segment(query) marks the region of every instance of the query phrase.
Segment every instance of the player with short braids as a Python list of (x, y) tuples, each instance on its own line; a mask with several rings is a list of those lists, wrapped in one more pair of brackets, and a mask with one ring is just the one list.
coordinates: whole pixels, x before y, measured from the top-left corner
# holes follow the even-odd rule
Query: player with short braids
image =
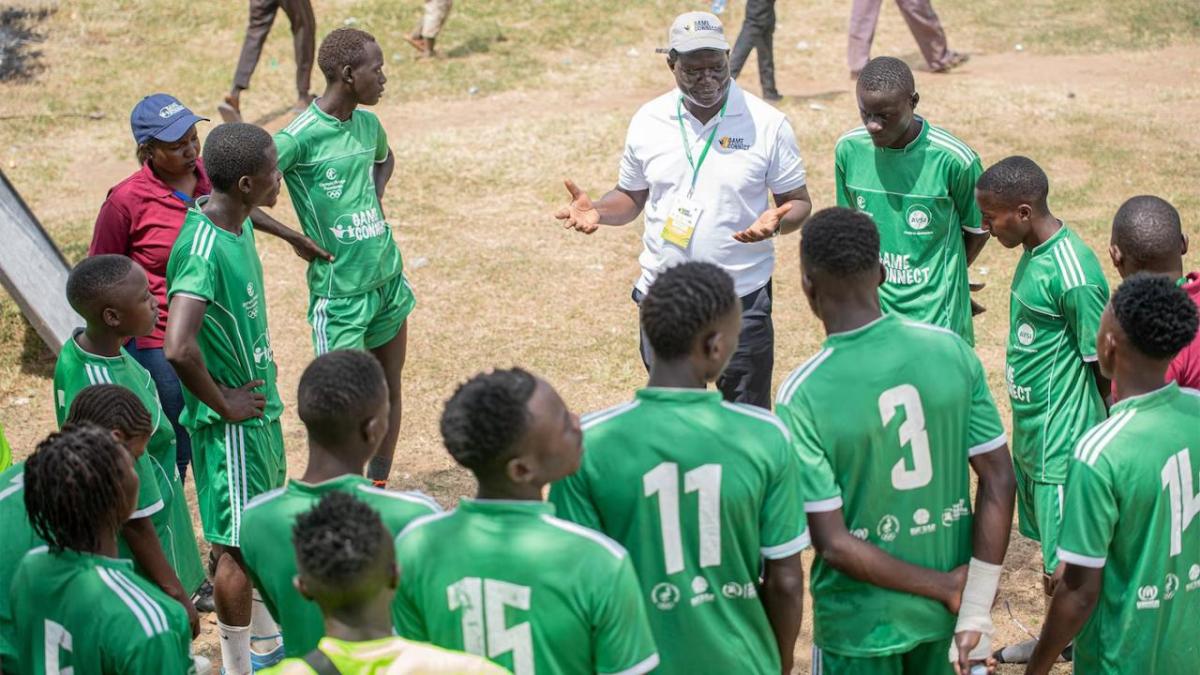
[(66, 420), (67, 424), (92, 424), (108, 430), (118, 430), (127, 438), (148, 437), (154, 429), (150, 415), (135, 393), (128, 389), (117, 385), (99, 384), (82, 389), (71, 404)]
[(858, 77), (858, 87), (860, 91), (879, 92), (899, 92), (906, 95), (912, 95), (915, 91), (915, 83), (912, 72), (908, 65), (900, 59), (888, 56), (881, 56), (873, 59), (864, 67)]
[(365, 503), (346, 493), (336, 491), (325, 494), (313, 509), (298, 516), (292, 530), (298, 570), (307, 577), (329, 588), (340, 587), (347, 592), (355, 590), (358, 578), (372, 565), (390, 539), (378, 513)]
[(266, 151), (273, 146), (272, 138), (265, 130), (253, 124), (237, 122), (219, 125), (210, 132), (205, 141), (203, 149), (203, 156), (210, 179), (215, 189), (224, 192), (234, 191), (241, 177), (256, 176), (263, 168), (264, 164), (271, 160)]
[(641, 309), (642, 328), (656, 358), (675, 359), (687, 354), (696, 335), (728, 312), (738, 303), (732, 278), (720, 268), (710, 263), (690, 262), (673, 267), (661, 273), (642, 302)]
[(1140, 273), (1125, 280), (1112, 296), (1111, 303), (1114, 315), (1127, 338), (1138, 351), (1152, 359), (1169, 359), (1189, 344), (1196, 335), (1198, 319), (1197, 308), (1184, 291), (1177, 286), (1169, 277), (1146, 273)]
[(870, 217), (863, 213), (843, 208), (834, 207), (821, 210), (802, 226), (801, 252), (804, 269), (840, 277), (851, 276), (867, 272), (876, 273), (880, 267), (878, 254), (880, 242), (878, 231)]
[(478, 375), (460, 386), (447, 402), (440, 423), (440, 429), (446, 446), (454, 460), (478, 475), (490, 474), (504, 458), (508, 457), (513, 446), (527, 430), (529, 423), (528, 405), (537, 385), (537, 378), (520, 367)]
[(52, 551), (96, 552), (100, 547), (100, 539), (105, 531), (117, 532), (129, 513), (129, 500), (122, 492), (123, 474), (131, 470), (129, 462), (123, 463), (124, 451), (106, 430), (92, 424), (68, 424), (59, 432), (53, 433), (40, 443), (25, 464), (25, 500), (28, 517), (36, 533), (46, 541)]
[(319, 48), (317, 59), (319, 68), (327, 79), (332, 81), (338, 79), (343, 68), (358, 66), (366, 57), (366, 44), (376, 42), (375, 37), (369, 33), (358, 29), (350, 28), (338, 28), (327, 35), (322, 41)]
[(4, 653), (3, 672), (58, 672), (54, 658), (64, 654), (78, 671), (92, 663), (95, 673), (105, 663), (104, 671), (133, 675), (196, 672), (190, 652), (191, 633), (187, 612), (153, 582), (139, 574), (118, 548), (118, 534), (136, 508), (140, 483), (130, 455), (107, 429), (91, 424), (68, 424), (42, 441), (24, 465), (24, 503), (29, 524), (47, 546), (28, 551), (12, 575), (9, 612), (17, 653)]

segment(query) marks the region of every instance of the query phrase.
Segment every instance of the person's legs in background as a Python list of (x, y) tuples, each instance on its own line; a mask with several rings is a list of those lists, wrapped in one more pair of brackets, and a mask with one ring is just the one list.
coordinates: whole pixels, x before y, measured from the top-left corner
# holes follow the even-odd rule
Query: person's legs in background
[(772, 284), (769, 280), (766, 286), (742, 298), (742, 327), (738, 347), (722, 375), (716, 383), (725, 400), (752, 405), (769, 410), (772, 402), (771, 390), (774, 349), (774, 336), (772, 314)]
[(436, 40), (448, 17), (452, 4), (452, 0), (425, 0), (423, 15), (415, 30), (406, 40), (422, 53), (417, 58), (429, 58), (436, 55), (435, 48)]
[(959, 65), (967, 60), (967, 55), (958, 53), (948, 49), (945, 33), (940, 21), (929, 0), (895, 0), (929, 68), (935, 72), (945, 72)]
[(274, 22), (280, 0), (249, 0), (249, 19), (243, 45), (235, 71), (233, 86), (218, 109), (223, 119), (227, 122), (240, 121), (240, 93), (249, 87), (250, 79), (260, 58), (263, 46)]
[(310, 0), (282, 0), (282, 8), (289, 19), (293, 35), (295, 66), (296, 64), (296, 84), (298, 96), (294, 109), (298, 112), (307, 107), (313, 98), (310, 88), (315, 49), (315, 14)]
[(186, 483), (188, 467), (192, 457), (191, 441), (187, 431), (179, 424), (179, 417), (183, 409), (183, 401), (181, 385), (176, 373), (166, 359), (162, 348), (138, 349), (132, 340), (126, 347), (129, 354), (150, 373), (164, 410), (175, 432), (177, 444), (176, 449), (176, 461), (181, 480)]
[(730, 61), (731, 76), (735, 79), (740, 75), (751, 50), (757, 51), (759, 75), (763, 98), (769, 101), (776, 101), (781, 98), (775, 86), (773, 52), (773, 34), (775, 25), (774, 0), (747, 0), (745, 19), (737, 40), (732, 50)]
[(872, 43), (881, 7), (882, 0), (853, 0), (848, 32), (848, 62), (851, 78), (855, 79), (869, 60)]

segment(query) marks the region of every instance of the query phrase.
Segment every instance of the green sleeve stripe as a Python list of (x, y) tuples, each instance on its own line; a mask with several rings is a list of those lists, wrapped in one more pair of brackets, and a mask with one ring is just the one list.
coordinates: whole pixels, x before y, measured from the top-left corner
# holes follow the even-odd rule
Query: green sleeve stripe
[(160, 511), (164, 508), (164, 503), (161, 498), (159, 500), (149, 505), (142, 509), (134, 511), (129, 517), (129, 520), (148, 517)]
[(963, 161), (964, 164), (969, 166), (973, 159), (956, 146), (931, 133), (929, 137), (931, 144), (946, 150)]
[(585, 430), (625, 413), (631, 411), (639, 406), (640, 401), (634, 400), (613, 407), (585, 415), (581, 421), (581, 428)]
[(650, 672), (659, 666), (659, 656), (656, 652), (641, 662), (628, 669), (620, 671), (616, 673), (608, 674), (602, 673), (598, 675), (642, 675)]
[(790, 400), (799, 386), (822, 363), (833, 353), (833, 348), (824, 348), (794, 371), (784, 382), (777, 395), (777, 404), (787, 404)]
[(1059, 559), (1066, 563), (1096, 569), (1104, 568), (1106, 561), (1106, 557), (1097, 557), (1087, 556), (1066, 550), (1061, 547), (1057, 547), (1057, 552)]
[(1007, 434), (1001, 433), (998, 437), (981, 444), (972, 447), (968, 449), (968, 456), (973, 457), (991, 452), (996, 450), (1003, 446), (1007, 443)]
[(934, 125), (930, 125), (930, 135), (935, 136), (940, 140), (944, 141), (953, 145), (962, 150), (967, 156), (973, 160), (977, 155), (966, 143), (949, 132), (942, 128)]
[(843, 507), (843, 501), (840, 495), (831, 498), (815, 501), (808, 501), (804, 503), (804, 508), (805, 512), (814, 513), (823, 513), (836, 510)]
[(726, 409), (736, 413), (748, 416), (772, 425), (781, 433), (786, 441), (790, 442), (791, 436), (787, 429), (779, 419), (774, 414), (764, 411), (759, 408), (753, 407), (743, 404), (731, 403), (727, 401), (721, 401), (721, 405)]
[(765, 559), (776, 560), (789, 557), (804, 550), (811, 545), (811, 538), (809, 532), (805, 531), (803, 534), (788, 542), (779, 545), (761, 548), (760, 553)]
[(2, 501), (8, 497), (20, 491), (24, 487), (23, 472), (13, 477), (8, 487), (1, 491), (0, 492), (0, 501)]
[(1089, 432), (1081, 442), (1075, 453), (1075, 457), (1089, 466), (1094, 466), (1102, 451), (1115, 437), (1120, 430), (1134, 417), (1136, 410), (1131, 408), (1119, 413)]
[(455, 511), (439, 512), (419, 517), (413, 520), (398, 533), (395, 539), (396, 543), (407, 534), (423, 526), (444, 518), (454, 515)]
[(1064, 291), (1086, 284), (1086, 278), (1083, 272), (1082, 267), (1069, 240), (1065, 239), (1054, 246), (1052, 250), (1060, 273), (1065, 281)]
[(602, 546), (617, 559), (625, 559), (626, 551), (619, 543), (600, 533), (554, 517), (543, 513), (541, 520), (550, 525), (576, 535), (593, 541)]

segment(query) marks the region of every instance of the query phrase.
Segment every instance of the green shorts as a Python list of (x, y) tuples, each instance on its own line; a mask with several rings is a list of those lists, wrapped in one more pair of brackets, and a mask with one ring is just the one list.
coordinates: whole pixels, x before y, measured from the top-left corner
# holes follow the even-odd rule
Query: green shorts
[(415, 297), (405, 275), (399, 274), (378, 288), (358, 295), (338, 298), (311, 296), (308, 317), (312, 329), (314, 349), (317, 356), (336, 349), (375, 349), (391, 341), (399, 332), (415, 305)]
[(241, 515), (247, 502), (260, 494), (282, 486), (286, 478), (285, 452), (280, 422), (276, 420), (264, 426), (255, 426), (218, 423), (195, 430), (191, 433), (198, 503), (205, 538), (208, 542), (233, 547), (240, 546)]
[(826, 652), (814, 645), (811, 671), (812, 675), (953, 675), (954, 670), (949, 660), (949, 650), (952, 638), (921, 643), (907, 652), (877, 657), (862, 657), (839, 655)]
[(1017, 485), (1018, 529), (1021, 534), (1040, 543), (1043, 557), (1044, 572), (1052, 575), (1058, 564), (1057, 550), (1062, 513), (1064, 486), (1060, 484), (1043, 483), (1031, 479), (1020, 467), (1014, 463)]

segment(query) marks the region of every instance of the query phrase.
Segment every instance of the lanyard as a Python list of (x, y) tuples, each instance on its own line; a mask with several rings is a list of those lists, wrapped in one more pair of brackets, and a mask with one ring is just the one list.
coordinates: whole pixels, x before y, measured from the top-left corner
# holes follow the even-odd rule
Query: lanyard
[(677, 114), (683, 147), (688, 161), (693, 171), (688, 197), (692, 196), (698, 177), (699, 171), (706, 158), (719, 127), (720, 121), (724, 118), (728, 101), (728, 97), (721, 109), (718, 121), (709, 136), (701, 153), (698, 162), (694, 160), (687, 138), (682, 115), (682, 104), (683, 100), (681, 96), (677, 102)]
[(177, 190), (173, 190), (173, 195), (184, 203), (185, 206), (192, 206), (192, 197), (190, 197), (186, 194), (181, 191)]

